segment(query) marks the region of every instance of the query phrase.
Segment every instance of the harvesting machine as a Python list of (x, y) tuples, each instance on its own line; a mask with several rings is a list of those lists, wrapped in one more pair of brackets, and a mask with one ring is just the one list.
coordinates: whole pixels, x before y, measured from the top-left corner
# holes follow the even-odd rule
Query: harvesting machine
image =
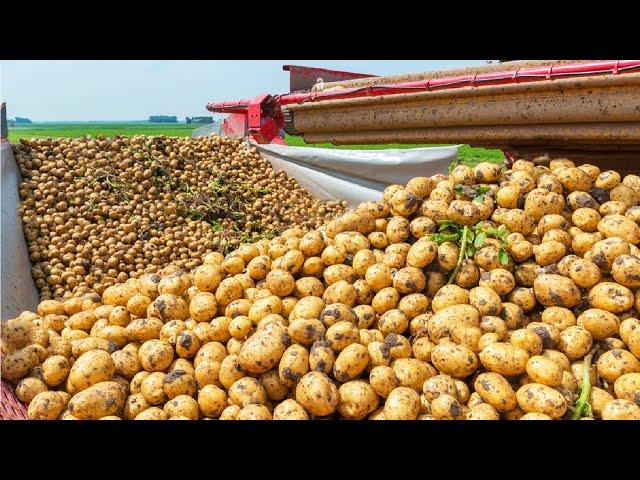
[(473, 146), (503, 149), (508, 161), (521, 158), (545, 161), (555, 158), (570, 158), (579, 164), (587, 162), (623, 171), (636, 169), (640, 158), (640, 61), (636, 60), (541, 60), (537, 61), (511, 61), (453, 70), (407, 74), (383, 77), (372, 75), (290, 65), (282, 67), (290, 73), (290, 93), (278, 95), (266, 94), (247, 100), (207, 104), (209, 112), (230, 114), (222, 123), (221, 133), (234, 137), (247, 137), (258, 143), (284, 143), (282, 132), (302, 136), (308, 143), (359, 144), (407, 143), (434, 144), (469, 144)]

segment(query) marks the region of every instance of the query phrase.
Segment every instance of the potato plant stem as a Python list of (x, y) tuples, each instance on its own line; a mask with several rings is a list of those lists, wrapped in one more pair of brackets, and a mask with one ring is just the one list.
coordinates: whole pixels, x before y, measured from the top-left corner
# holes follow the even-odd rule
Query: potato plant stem
[(447, 283), (448, 284), (453, 283), (464, 259), (467, 246), (467, 242), (469, 229), (467, 226), (464, 226), (462, 232), (462, 238), (460, 250), (457, 263)]
[(582, 383), (580, 391), (580, 395), (576, 402), (574, 407), (571, 412), (570, 419), (573, 420), (578, 420), (584, 416), (591, 416), (591, 407), (589, 403), (589, 399), (591, 390), (590, 374), (591, 368), (591, 362), (596, 349), (592, 349), (584, 358), (583, 364)]

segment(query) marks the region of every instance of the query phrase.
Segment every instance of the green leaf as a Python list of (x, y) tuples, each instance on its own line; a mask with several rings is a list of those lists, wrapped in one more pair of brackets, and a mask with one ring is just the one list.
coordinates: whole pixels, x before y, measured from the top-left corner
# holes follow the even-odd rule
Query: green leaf
[(507, 265), (509, 262), (509, 258), (507, 252), (503, 249), (505, 248), (501, 248), (499, 252), (499, 259), (501, 264), (503, 265)]
[(483, 232), (481, 232), (476, 235), (474, 243), (474, 247), (476, 248), (480, 248), (484, 245), (486, 238), (486, 234)]

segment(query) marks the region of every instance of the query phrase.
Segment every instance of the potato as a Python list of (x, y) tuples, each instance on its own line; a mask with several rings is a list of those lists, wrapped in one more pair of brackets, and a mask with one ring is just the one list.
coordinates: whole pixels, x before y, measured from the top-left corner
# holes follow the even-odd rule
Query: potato
[(632, 308), (635, 300), (633, 294), (630, 289), (612, 282), (601, 282), (593, 287), (589, 292), (588, 300), (591, 306), (614, 313), (621, 313)]
[(124, 389), (116, 382), (107, 381), (94, 384), (73, 396), (67, 406), (70, 414), (81, 420), (97, 419), (111, 415), (115, 415), (122, 410), (126, 397)]
[(163, 326), (163, 321), (157, 318), (139, 318), (131, 321), (126, 328), (127, 337), (130, 342), (134, 341), (141, 342), (159, 338), (161, 330)]
[(354, 307), (357, 299), (357, 292), (354, 286), (343, 280), (341, 280), (328, 286), (323, 293), (322, 300), (327, 304), (342, 303), (350, 307)]
[(280, 360), (284, 352), (291, 342), (291, 340), (283, 327), (277, 324), (270, 324), (262, 329), (260, 329), (243, 344), (238, 357), (239, 365), (245, 370), (252, 373), (263, 373), (274, 367)]
[(130, 383), (130, 393), (133, 394), (141, 393), (141, 389), (142, 383), (150, 374), (150, 373), (143, 370), (135, 374)]
[(349, 344), (356, 343), (359, 339), (359, 332), (357, 327), (353, 323), (346, 321), (339, 321), (329, 327), (326, 332), (326, 339), (331, 349), (335, 352), (339, 352), (346, 348)]
[(40, 393), (48, 391), (48, 385), (42, 380), (35, 377), (28, 377), (21, 380), (16, 387), (15, 392), (16, 392), (16, 396), (23, 404), (29, 405), (33, 398)]
[(329, 378), (323, 373), (316, 371), (311, 371), (302, 377), (296, 388), (295, 395), (295, 400), (306, 410), (313, 415), (318, 416), (326, 416), (332, 414), (337, 408), (339, 401), (338, 390)]
[(362, 419), (374, 411), (378, 405), (378, 397), (369, 383), (359, 380), (353, 380), (345, 383), (338, 388), (338, 401), (337, 412), (344, 418), (354, 420), (358, 420)]
[(606, 404), (602, 411), (602, 420), (640, 420), (640, 407), (628, 400), (624, 399), (615, 399)]
[(318, 371), (327, 374), (332, 371), (335, 360), (335, 356), (334, 352), (331, 348), (329, 342), (320, 339), (314, 342), (310, 350), (309, 359), (309, 367), (311, 371)]
[(280, 382), (288, 387), (294, 387), (297, 383), (309, 370), (309, 354), (306, 348), (296, 344), (294, 344), (286, 349), (280, 360), (278, 369)]
[(186, 320), (189, 315), (188, 306), (183, 299), (173, 294), (161, 294), (153, 300), (153, 302), (147, 307), (147, 317), (159, 318), (163, 323), (172, 320)]
[(467, 413), (465, 418), (468, 420), (499, 420), (499, 414), (495, 408), (488, 404), (483, 403), (478, 405), (472, 406)]
[(31, 420), (56, 420), (62, 413), (65, 407), (64, 401), (62, 397), (58, 392), (50, 391), (43, 391), (35, 395), (29, 404), (27, 411), (27, 417)]
[(506, 295), (512, 291), (515, 286), (515, 280), (512, 274), (508, 271), (502, 268), (498, 268), (487, 272), (483, 272), (480, 277), (479, 285), (490, 288), (499, 295)]
[(556, 387), (562, 384), (563, 378), (563, 371), (559, 364), (547, 357), (539, 355), (535, 355), (528, 360), (526, 366), (526, 371), (529, 376), (534, 382), (546, 385), (552, 387)]
[(157, 407), (151, 407), (144, 410), (137, 415), (133, 420), (167, 420), (168, 416), (161, 408)]
[(59, 385), (67, 379), (70, 371), (70, 367), (67, 358), (58, 355), (47, 358), (42, 364), (42, 376), (47, 386), (52, 387)]
[(595, 308), (591, 308), (581, 313), (577, 320), (577, 324), (587, 330), (595, 340), (600, 340), (617, 334), (620, 322), (616, 315), (605, 310)]
[(563, 416), (567, 410), (568, 406), (566, 401), (562, 394), (547, 385), (536, 383), (529, 383), (519, 388), (516, 394), (519, 407), (524, 411), (528, 413), (539, 413), (547, 415), (553, 418), (559, 418)]
[(274, 408), (273, 415), (273, 420), (308, 420), (309, 416), (303, 407), (297, 402), (293, 399), (287, 399), (279, 404)]
[(502, 309), (502, 303), (499, 295), (493, 290), (487, 287), (479, 286), (470, 290), (469, 295), (469, 302), (478, 312), (481, 317), (488, 316), (495, 316), (499, 314)]
[(579, 290), (572, 280), (562, 276), (553, 274), (541, 274), (534, 282), (534, 292), (538, 301), (543, 305), (547, 307), (557, 306), (567, 308), (575, 307), (581, 301), (581, 296)]
[(253, 404), (249, 404), (241, 409), (238, 413), (235, 419), (238, 420), (271, 420), (272, 416), (268, 408), (262, 405)]
[(138, 352), (139, 359), (142, 366), (145, 370), (150, 372), (167, 370), (174, 358), (174, 351), (169, 342), (153, 339), (143, 343)]
[(624, 399), (633, 402), (638, 405), (640, 405), (640, 373), (636, 372), (631, 373), (625, 373), (617, 378), (614, 383), (614, 389), (617, 399)]
[(427, 379), (437, 375), (438, 372), (428, 363), (414, 358), (400, 358), (391, 362), (391, 368), (393, 369), (398, 386), (413, 388), (420, 393), (424, 383)]
[(66, 388), (67, 392), (73, 395), (86, 389), (95, 384), (111, 380), (115, 373), (115, 365), (109, 353), (95, 349), (84, 353), (73, 363), (67, 379)]
[(472, 374), (478, 367), (479, 364), (477, 355), (468, 347), (464, 345), (446, 344), (440, 344), (433, 347), (431, 354), (432, 364), (439, 370), (444, 373), (456, 378), (464, 378)]
[(510, 343), (527, 351), (530, 356), (541, 354), (543, 347), (543, 343), (541, 337), (533, 331), (529, 329), (519, 329), (511, 332)]
[(128, 396), (124, 403), (123, 412), (124, 419), (129, 420), (133, 420), (138, 415), (145, 410), (151, 407), (146, 401), (141, 393), (137, 393)]
[(414, 389), (407, 387), (395, 387), (389, 394), (386, 399), (384, 407), (384, 418), (387, 420), (414, 420), (418, 417), (421, 408), (419, 395)]
[(2, 369), (1, 376), (3, 380), (18, 380), (24, 378), (28, 374), (31, 369), (40, 363), (40, 359), (34, 350), (29, 346), (26, 347), (11, 353), (2, 357)]
[(615, 349), (604, 352), (596, 363), (598, 375), (603, 378), (608, 382), (612, 384), (621, 376), (628, 373), (640, 373), (640, 361), (627, 350)]
[(523, 348), (510, 344), (501, 342), (497, 342), (487, 346), (479, 354), (479, 359), (483, 366), (488, 370), (506, 376), (520, 375), (526, 371), (526, 364), (529, 359), (529, 353)]
[(476, 377), (474, 384), (474, 388), (484, 402), (490, 405), (498, 412), (506, 412), (515, 408), (517, 404), (516, 395), (508, 381), (501, 375), (497, 373), (482, 373)]
[(367, 366), (370, 358), (367, 347), (356, 343), (352, 343), (343, 349), (339, 354), (334, 364), (333, 369), (334, 377), (341, 382), (345, 382), (357, 378), (364, 370)]
[(142, 381), (140, 390), (149, 405), (158, 405), (166, 402), (167, 398), (164, 388), (164, 380), (165, 374), (162, 372), (152, 372)]

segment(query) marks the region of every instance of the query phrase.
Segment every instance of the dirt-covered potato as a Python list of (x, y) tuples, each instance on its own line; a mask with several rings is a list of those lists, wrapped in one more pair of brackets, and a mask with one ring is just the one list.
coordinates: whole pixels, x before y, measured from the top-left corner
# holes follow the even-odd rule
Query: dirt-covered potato
[(273, 420), (308, 420), (309, 416), (305, 409), (294, 399), (287, 399), (275, 406), (273, 413)]
[(28, 377), (21, 380), (16, 387), (16, 397), (27, 406), (36, 395), (42, 392), (46, 392), (49, 390), (47, 384), (42, 379), (34, 377)]
[(525, 349), (508, 343), (498, 342), (489, 345), (479, 353), (479, 359), (483, 366), (488, 370), (506, 376), (520, 375), (526, 371), (526, 364), (530, 357), (529, 353)]
[(433, 364), (439, 371), (457, 378), (464, 378), (472, 374), (478, 367), (479, 364), (477, 355), (468, 347), (464, 345), (460, 345), (445, 343), (441, 343), (432, 348), (431, 359)]
[(640, 406), (640, 373), (636, 372), (631, 373), (625, 373), (617, 378), (614, 383), (614, 390), (617, 398), (631, 401)]
[(378, 396), (370, 384), (361, 380), (352, 380), (342, 384), (338, 390), (338, 399), (337, 412), (344, 418), (354, 420), (359, 420), (365, 417), (374, 411), (378, 405)]
[(357, 327), (352, 322), (346, 321), (338, 321), (327, 329), (325, 338), (332, 350), (336, 352), (340, 352), (350, 344), (355, 343), (359, 340), (359, 332)]
[(615, 399), (606, 404), (603, 409), (601, 415), (603, 420), (640, 420), (640, 406), (626, 399)]
[(110, 381), (96, 383), (74, 395), (69, 402), (67, 406), (69, 413), (77, 418), (82, 420), (97, 419), (107, 416), (116, 414), (121, 411), (124, 405), (126, 397), (125, 391), (119, 383)]
[(534, 282), (533, 286), (535, 295), (538, 301), (543, 305), (547, 307), (560, 306), (558, 307), (570, 308), (574, 307), (580, 303), (581, 299), (580, 291), (571, 279), (555, 274), (541, 274)]
[(35, 395), (29, 404), (27, 411), (27, 417), (31, 420), (56, 420), (62, 413), (65, 407), (65, 403), (62, 397), (58, 392), (52, 391), (44, 391)]
[(263, 373), (274, 367), (280, 360), (286, 348), (290, 345), (291, 341), (284, 327), (274, 323), (272, 323), (256, 331), (256, 333), (249, 338), (243, 344), (238, 357), (239, 364), (245, 370), (252, 373)]
[(82, 354), (73, 364), (69, 373), (66, 384), (66, 391), (73, 395), (79, 392), (86, 389), (95, 384), (106, 381), (111, 380), (115, 372), (115, 364), (109, 353), (103, 350), (95, 349)]
[(295, 395), (295, 400), (307, 411), (313, 415), (322, 417), (329, 415), (336, 411), (339, 401), (338, 390), (332, 381), (324, 373), (317, 371), (311, 371), (302, 377), (296, 386)]
[(619, 349), (613, 349), (603, 353), (598, 360), (596, 364), (598, 375), (611, 384), (612, 384), (621, 376), (630, 373), (640, 373), (640, 362), (630, 351)]
[(393, 389), (389, 394), (386, 399), (384, 407), (384, 416), (385, 420), (414, 420), (418, 417), (421, 408), (420, 397), (418, 393), (412, 388), (399, 386)]
[(618, 314), (627, 311), (633, 307), (635, 299), (632, 291), (626, 287), (613, 282), (602, 282), (592, 287), (589, 292), (588, 299), (589, 303), (592, 307), (601, 309), (613, 313)]
[(2, 368), (1, 377), (5, 380), (18, 380), (24, 378), (28, 374), (31, 369), (39, 364), (40, 360), (36, 352), (29, 346), (23, 348), (2, 356)]

